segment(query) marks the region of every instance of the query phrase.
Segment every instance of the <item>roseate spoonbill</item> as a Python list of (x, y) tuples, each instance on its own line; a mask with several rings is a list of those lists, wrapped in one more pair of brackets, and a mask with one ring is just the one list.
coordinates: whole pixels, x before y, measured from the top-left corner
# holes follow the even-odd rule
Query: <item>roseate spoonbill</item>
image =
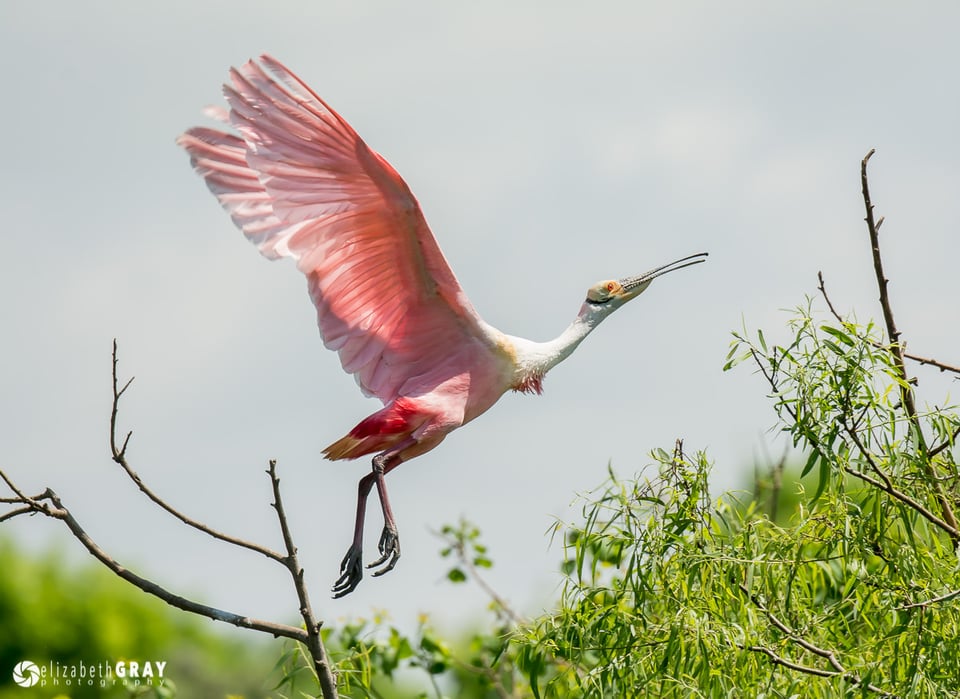
[(452, 431), (488, 410), (507, 390), (540, 394), (545, 373), (568, 356), (602, 320), (643, 292), (656, 277), (704, 261), (707, 253), (691, 255), (637, 276), (599, 282), (587, 290), (586, 298), (573, 322), (554, 341), (538, 342), (508, 335), (487, 324), (476, 312), (455, 277), (429, 229), (415, 197), (398, 173), (307, 85), (273, 57), (265, 55), (232, 71), (224, 92), (230, 111), (214, 109), (209, 113), (232, 126), (240, 135), (200, 126), (186, 131), (177, 141), (190, 154), (192, 164), (236, 224), (266, 258), (292, 257), (306, 277), (325, 346), (338, 352), (344, 371), (353, 374), (365, 395), (378, 397), (384, 405), (322, 451), (328, 460), (353, 459), (374, 453), (371, 472), (360, 479), (354, 535), (332, 591), (337, 598), (354, 591), (363, 576), (362, 549), (365, 504), (372, 486), (377, 486), (384, 520), (378, 559), (368, 565), (377, 577), (393, 569), (401, 555), (398, 533), (383, 477), (402, 463), (433, 449)]

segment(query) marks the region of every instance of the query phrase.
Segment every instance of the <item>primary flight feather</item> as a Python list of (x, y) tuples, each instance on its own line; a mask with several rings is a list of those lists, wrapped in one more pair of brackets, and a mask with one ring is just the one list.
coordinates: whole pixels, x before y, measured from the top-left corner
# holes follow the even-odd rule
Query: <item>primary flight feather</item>
[(401, 463), (435, 448), (448, 433), (484, 412), (509, 390), (539, 393), (545, 372), (567, 357), (602, 319), (642, 292), (656, 276), (704, 261), (706, 252), (688, 256), (640, 276), (601, 282), (591, 287), (576, 319), (557, 339), (543, 344), (504, 334), (483, 321), (470, 303), (438, 246), (410, 189), (389, 163), (365, 144), (352, 127), (291, 71), (267, 54), (232, 71), (224, 92), (230, 112), (216, 114), (237, 133), (196, 126), (177, 139), (191, 156), (191, 163), (246, 237), (269, 259), (292, 257), (306, 277), (325, 346), (338, 352), (344, 370), (353, 374), (364, 393), (379, 398), (385, 405), (323, 451), (328, 459), (351, 459), (374, 453), (371, 473), (360, 480), (354, 537), (333, 588), (337, 598), (354, 590), (362, 578), (363, 524), (367, 495), (377, 485), (385, 522), (379, 545), (380, 558), (369, 565), (378, 576), (392, 569), (401, 555), (397, 531), (383, 476)]

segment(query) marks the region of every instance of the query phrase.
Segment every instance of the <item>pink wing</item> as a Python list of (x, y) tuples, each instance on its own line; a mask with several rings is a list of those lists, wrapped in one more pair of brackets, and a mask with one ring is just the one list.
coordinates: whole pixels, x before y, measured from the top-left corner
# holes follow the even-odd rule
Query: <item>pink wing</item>
[(482, 323), (456, 279), (428, 227), (417, 202), (404, 181), (384, 159), (366, 146), (353, 129), (294, 74), (268, 55), (260, 58), (272, 77), (255, 61), (231, 71), (231, 84), (223, 88), (230, 106), (229, 121), (242, 137), (207, 128), (192, 128), (177, 140), (190, 153), (192, 163), (244, 234), (269, 258), (293, 257), (308, 280), (325, 346), (338, 352), (344, 369), (355, 376), (363, 391), (384, 401), (428, 391), (438, 382), (437, 367), (450, 366), (451, 355), (491, 357), (492, 346)]

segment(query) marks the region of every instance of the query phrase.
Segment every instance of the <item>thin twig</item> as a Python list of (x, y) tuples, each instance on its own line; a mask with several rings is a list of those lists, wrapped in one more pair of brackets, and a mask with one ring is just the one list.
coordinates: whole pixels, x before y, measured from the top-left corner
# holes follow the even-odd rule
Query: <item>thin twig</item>
[[(929, 365), (937, 368), (942, 372), (950, 372), (960, 374), (960, 366), (951, 365), (932, 358), (923, 357), (918, 355), (907, 352), (903, 350), (903, 358), (917, 362), (922, 365)], [(831, 313), (838, 322), (842, 324), (846, 322), (842, 316), (838, 313), (825, 289), (825, 284), (822, 271), (818, 271), (818, 289), (821, 293)], [(874, 346), (881, 349), (890, 349), (886, 345), (868, 338), (863, 338)]]
[(7, 475), (0, 469), (0, 477), (14, 494), (16, 495), (16, 500), (10, 500), (10, 502), (23, 503), (39, 508), (40, 506), (37, 502), (46, 496), (46, 492), (34, 498), (25, 495)]
[(960, 434), (960, 426), (958, 426), (951, 436), (940, 444), (932, 448), (928, 452), (928, 457), (931, 459), (954, 444)]
[(818, 279), (818, 288), (827, 304), (830, 311), (834, 317), (839, 323), (843, 324), (845, 321), (836, 310), (832, 303), (832, 302), (825, 289), (825, 284), (822, 271), (818, 271), (817, 275)]
[(459, 563), (467, 569), (467, 573), (481, 589), (491, 600), (514, 624), (521, 624), (525, 621), (522, 616), (513, 609), (510, 605), (486, 580), (466, 553), (465, 547), (462, 542), (455, 542), (454, 549), (457, 553)]
[(928, 365), (936, 367), (942, 372), (950, 372), (960, 374), (960, 367), (942, 362), (932, 358), (928, 358), (909, 353), (904, 351), (903, 356), (907, 359), (917, 362), (922, 365)]
[(467, 569), (469, 574), (477, 584), (487, 595), (496, 606), (503, 611), (510, 620), (515, 624), (521, 624), (525, 621), (523, 617), (513, 609), (510, 605), (485, 579), (479, 572), (475, 565), (467, 558), (465, 557), (461, 560)]
[(880, 478), (883, 482), (885, 492), (892, 492), (896, 489), (891, 478), (879, 465), (868, 450), (856, 431), (850, 427), (844, 418), (842, 425), (845, 431), (854, 443), (861, 455), (867, 462), (870, 467)]
[(157, 495), (145, 484), (137, 473), (132, 469), (124, 456), (120, 456), (120, 458), (115, 460), (143, 493), (154, 503), (183, 523), (218, 540), (259, 553), (272, 560), (283, 563), (285, 558), (281, 553), (262, 545), (221, 532), (180, 512)]
[(960, 597), (960, 590), (955, 590), (931, 599), (902, 606), (897, 608), (897, 611), (901, 611), (919, 608), (926, 608), (932, 605), (953, 600)]
[(455, 530), (451, 527), (445, 527), (443, 531), (431, 531), (432, 534), (450, 545), (443, 555), (447, 555), (451, 551), (456, 554), (457, 564), (466, 569), (466, 576), (472, 579), (511, 622), (518, 625), (524, 623), (525, 619), (511, 607), (507, 601), (488, 583), (468, 554), (467, 549), (467, 540), (472, 538), (466, 534), (466, 527), (471, 526), (462, 517), (459, 530)]
[(0, 523), (20, 515), (36, 513), (36, 508), (32, 505), (26, 505), (22, 507), (12, 510), (0, 515)]
[(746, 650), (766, 654), (773, 664), (780, 665), (789, 669), (816, 676), (825, 677), (829, 678), (838, 676), (842, 673), (822, 669), (804, 665), (785, 659), (770, 648), (755, 645), (753, 646), (747, 646)]
[(284, 555), (265, 546), (221, 532), (184, 514), (165, 501), (144, 483), (139, 475), (130, 465), (126, 457), (127, 446), (132, 432), (128, 432), (121, 447), (117, 448), (117, 423), (120, 399), (131, 384), (133, 377), (119, 389), (117, 341), (113, 340), (112, 369), (113, 399), (110, 423), (110, 439), (112, 458), (124, 471), (142, 493), (148, 497), (151, 501), (183, 523), (218, 540), (259, 553), (274, 561), (285, 563)]
[(284, 509), (280, 489), (280, 482), (276, 469), (276, 461), (271, 459), (267, 473), (271, 481), (274, 498), (273, 506), (277, 514), (287, 554), (282, 561), (291, 574), (299, 601), (300, 613), (305, 625), (307, 638), (302, 641), (308, 648), (312, 657), (315, 671), (325, 699), (337, 699), (336, 680), (321, 635), (322, 622), (318, 621), (313, 613), (304, 579), (304, 572), (298, 560), (297, 551)]
[(118, 389), (117, 370), (118, 363), (117, 340), (114, 338), (112, 345), (112, 379), (113, 397), (110, 421), (110, 439), (111, 453), (115, 460), (124, 456), (130, 439), (132, 435), (132, 431), (128, 431), (121, 446), (118, 449), (116, 437), (116, 428), (120, 398), (126, 391), (132, 383), (135, 377), (131, 377), (122, 387)]

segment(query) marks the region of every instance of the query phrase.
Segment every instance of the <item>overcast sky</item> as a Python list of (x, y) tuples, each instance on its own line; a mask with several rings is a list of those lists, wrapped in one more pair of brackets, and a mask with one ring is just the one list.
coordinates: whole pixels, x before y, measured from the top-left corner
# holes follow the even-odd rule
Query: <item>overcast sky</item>
[[(0, 126), (5, 243), (0, 259), (2, 361), (0, 365), (0, 466), (29, 491), (52, 485), (97, 541), (126, 565), (183, 594), (234, 612), (290, 621), (297, 604), (282, 569), (187, 530), (149, 504), (108, 459), (110, 341), (118, 338), (122, 374), (137, 377), (121, 412), (123, 429), (134, 429), (129, 458), (147, 482), (181, 509), (233, 534), (280, 546), (264, 467), (276, 457), (317, 613), (331, 620), (388, 608), (404, 626), (426, 611), (447, 628), (482, 614), (482, 595), (446, 585), (432, 530), (463, 515), (480, 525), (495, 562), (490, 582), (526, 613), (536, 613), (556, 594), (560, 549), (543, 534), (577, 496), (603, 481), (608, 463), (627, 476), (651, 462), (646, 453), (683, 437), (688, 450), (708, 449), (717, 489), (742, 486), (771, 443), (774, 419), (762, 381), (747, 368), (721, 372), (732, 329), (763, 326), (771, 338), (784, 337), (782, 311), (816, 293), (816, 272), (823, 270), (837, 305), (864, 320), (879, 316), (859, 191), (859, 159), (875, 146), (871, 172), (895, 310), (913, 351), (958, 362), (957, 206), (960, 106), (960, 6), (952, 2), (681, 3), (207, 2), (120, 3), (7, 0), (0, 5), (0, 57), (5, 70)], [(480, 313), (505, 332), (544, 341), (560, 333), (596, 280), (633, 274), (686, 254), (708, 249), (709, 263), (664, 278), (607, 322), (547, 378), (543, 397), (512, 395), (429, 454), (400, 468), (388, 478), (405, 554), (395, 571), (337, 602), (327, 597), (352, 531), (356, 482), (369, 463), (324, 462), (319, 451), (376, 408), (322, 346), (303, 279), (289, 262), (267, 262), (237, 232), (173, 142), (180, 132), (203, 121), (202, 107), (220, 102), (227, 69), (265, 51), (276, 55), (333, 105), (407, 180), (458, 277)], [(3, 525), (3, 531), (30, 547), (57, 541), (79, 561), (84, 554), (57, 523), (23, 519)], [(942, 403), (951, 383), (922, 374), (928, 401)], [(382, 522), (371, 507), (365, 557), (372, 559)]]

